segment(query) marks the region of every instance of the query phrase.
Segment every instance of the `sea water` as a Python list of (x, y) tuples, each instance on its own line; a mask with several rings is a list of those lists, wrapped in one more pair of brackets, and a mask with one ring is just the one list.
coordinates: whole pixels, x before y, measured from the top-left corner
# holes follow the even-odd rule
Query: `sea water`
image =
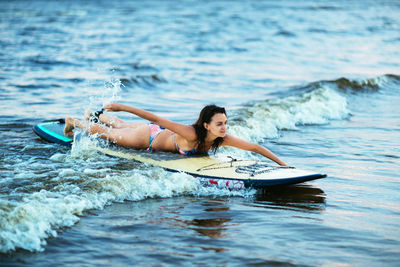
[[(400, 2), (387, 0), (377, 1), (193, 1), (2, 1), (0, 6), (0, 266), (47, 266), (56, 264), (82, 266), (177, 265), (238, 266), (250, 265), (341, 266), (398, 266), (400, 262), (400, 181), (399, 177), (400, 155)], [(70, 149), (42, 141), (32, 132), (32, 126), (45, 120), (71, 116), (82, 119), (86, 110), (96, 110), (109, 101), (118, 101), (154, 112), (169, 119), (186, 124), (194, 123), (203, 105), (212, 103), (227, 107), (229, 123), (229, 134), (266, 146), (289, 165), (329, 174), (328, 178), (290, 187), (260, 191), (251, 189), (235, 191), (202, 186), (195, 178), (181, 173), (171, 173), (157, 167), (105, 156), (90, 149), (91, 139), (80, 140)], [(259, 155), (224, 147), (217, 154), (262, 159)], [(143, 122), (138, 117), (124, 113), (117, 113), (124, 121)]]

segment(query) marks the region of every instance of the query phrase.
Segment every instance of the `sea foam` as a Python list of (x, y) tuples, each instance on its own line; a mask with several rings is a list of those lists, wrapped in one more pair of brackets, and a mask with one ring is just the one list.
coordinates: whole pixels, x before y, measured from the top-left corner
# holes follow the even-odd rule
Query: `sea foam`
[[(0, 219), (0, 252), (4, 253), (20, 249), (31, 251), (44, 251), (48, 237), (56, 237), (62, 228), (71, 226), (78, 222), (85, 212), (91, 209), (102, 209), (113, 202), (138, 201), (150, 198), (167, 198), (180, 195), (203, 196), (238, 196), (245, 197), (253, 194), (248, 190), (236, 191), (202, 186), (200, 181), (189, 175), (182, 173), (171, 173), (159, 167), (150, 166), (131, 162), (122, 159), (112, 158), (94, 152), (90, 148), (90, 144), (94, 145), (92, 138), (83, 138), (74, 144), (72, 151), (64, 155), (59, 153), (51, 157), (52, 162), (59, 167), (56, 177), (49, 179), (47, 188), (25, 194), (23, 198), (17, 201), (7, 200), (1, 200)], [(118, 168), (112, 166), (122, 163), (130, 167)]]
[(296, 130), (301, 125), (316, 125), (328, 123), (331, 120), (343, 119), (349, 116), (350, 113), (347, 107), (347, 99), (339, 93), (332, 89), (327, 87), (322, 87), (311, 91), (300, 94), (279, 99), (271, 99), (254, 103), (234, 114), (234, 118), (229, 129), (230, 133), (239, 137), (256, 142), (261, 142), (266, 138), (274, 138), (278, 137), (281, 130)]

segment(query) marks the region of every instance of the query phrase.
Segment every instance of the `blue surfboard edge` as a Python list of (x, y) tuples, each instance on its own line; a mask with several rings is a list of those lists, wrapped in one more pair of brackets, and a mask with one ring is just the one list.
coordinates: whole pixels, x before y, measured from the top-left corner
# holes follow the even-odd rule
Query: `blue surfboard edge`
[(43, 126), (55, 125), (62, 124), (63, 120), (61, 118), (60, 120), (50, 121), (38, 124), (33, 126), (33, 130), (35, 134), (36, 134), (43, 139), (49, 142), (54, 143), (60, 144), (67, 147), (72, 147), (72, 145), (73, 139), (49, 130)]

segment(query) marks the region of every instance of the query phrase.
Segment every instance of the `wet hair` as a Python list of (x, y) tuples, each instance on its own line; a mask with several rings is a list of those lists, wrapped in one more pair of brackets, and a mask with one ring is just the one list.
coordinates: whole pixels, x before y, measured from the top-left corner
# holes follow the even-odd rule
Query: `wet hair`
[[(214, 105), (207, 105), (202, 109), (196, 122), (192, 125), (194, 128), (196, 132), (198, 140), (198, 144), (197, 151), (200, 153), (205, 153), (205, 139), (207, 135), (208, 130), (204, 128), (204, 123), (210, 123), (212, 118), (215, 114), (217, 114), (221, 113), (226, 115), (226, 113), (225, 108)], [(212, 150), (214, 154), (218, 148), (223, 141), (224, 139), (223, 137), (219, 137), (214, 140), (214, 141), (211, 147), (211, 151)]]

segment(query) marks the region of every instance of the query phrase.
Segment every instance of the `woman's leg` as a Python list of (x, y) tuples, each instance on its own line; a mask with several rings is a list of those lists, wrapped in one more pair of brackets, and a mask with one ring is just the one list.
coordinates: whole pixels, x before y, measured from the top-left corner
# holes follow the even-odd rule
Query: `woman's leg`
[(110, 114), (101, 113), (99, 117), (100, 122), (106, 125), (110, 126), (114, 128), (125, 128), (129, 127), (129, 124), (125, 122), (121, 119), (115, 116), (109, 115)]
[(110, 126), (114, 128), (135, 128), (140, 127), (144, 124), (142, 123), (128, 123), (117, 117), (106, 113), (102, 113), (99, 117), (100, 122), (106, 125)]
[(64, 134), (71, 135), (74, 128), (78, 128), (82, 129), (91, 134), (99, 134), (100, 137), (121, 146), (134, 148), (139, 149), (143, 149), (149, 147), (150, 137), (150, 130), (148, 125), (144, 123), (142, 124), (136, 124), (136, 127), (120, 128), (111, 128), (101, 125), (84, 121), (84, 122), (74, 119), (70, 117), (66, 117), (65, 122)]
[[(110, 126), (114, 128), (125, 128), (130, 127), (130, 124), (125, 122), (121, 119), (118, 118), (118, 117), (110, 115), (105, 113), (102, 113), (97, 117), (100, 122), (108, 126)], [(85, 120), (88, 121), (92, 121), (91, 119), (93, 115), (94, 112), (90, 110), (89, 109), (86, 113)]]

